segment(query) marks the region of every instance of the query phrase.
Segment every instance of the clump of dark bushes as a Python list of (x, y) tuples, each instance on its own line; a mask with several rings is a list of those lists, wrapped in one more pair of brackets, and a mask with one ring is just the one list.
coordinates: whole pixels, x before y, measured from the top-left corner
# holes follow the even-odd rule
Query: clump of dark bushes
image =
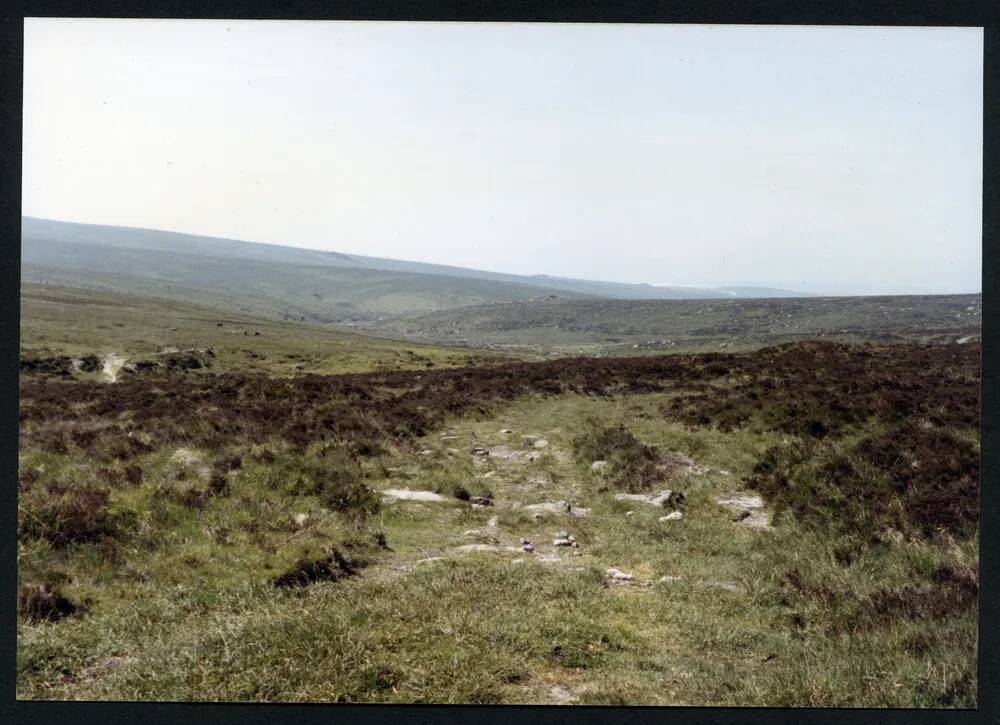
[(47, 584), (26, 583), (21, 585), (18, 590), (18, 615), (24, 620), (30, 623), (45, 621), (53, 622), (75, 614), (80, 613), (84, 610), (83, 606), (75, 603), (65, 596), (58, 587), (52, 587)]
[(44, 538), (57, 548), (73, 543), (92, 542), (116, 534), (115, 520), (109, 511), (109, 494), (107, 490), (86, 486), (69, 486), (59, 483), (51, 482), (44, 485), (34, 485), (22, 490), (19, 499), (19, 538)]
[(589, 466), (593, 462), (599, 460), (607, 461), (608, 467), (607, 483), (610, 487), (635, 492), (649, 489), (653, 483), (663, 478), (659, 467), (660, 457), (656, 449), (643, 443), (624, 425), (605, 426), (597, 425), (590, 430), (576, 437), (572, 442), (574, 456), (579, 463)]
[(303, 587), (321, 581), (337, 581), (354, 575), (368, 563), (364, 559), (348, 558), (334, 547), (326, 555), (319, 558), (302, 557), (288, 570), (279, 575), (272, 580), (275, 586), (281, 588), (294, 588)]
[(772, 447), (758, 463), (748, 483), (772, 502), (777, 512), (788, 511), (801, 521), (870, 540), (888, 527), (904, 533), (932, 537), (939, 529), (960, 537), (975, 533), (979, 518), (978, 482), (979, 476), (979, 452), (975, 446), (947, 431), (908, 424), (863, 437), (850, 445), (810, 441)]
[(349, 451), (328, 447), (320, 455), (313, 457), (290, 455), (277, 459), (271, 466), (270, 478), (273, 486), (280, 487), (289, 495), (308, 495), (317, 496), (323, 505), (331, 510), (346, 513), (352, 513), (364, 516), (376, 513), (380, 509), (381, 500), (377, 493), (364, 484), (364, 475), (360, 464)]

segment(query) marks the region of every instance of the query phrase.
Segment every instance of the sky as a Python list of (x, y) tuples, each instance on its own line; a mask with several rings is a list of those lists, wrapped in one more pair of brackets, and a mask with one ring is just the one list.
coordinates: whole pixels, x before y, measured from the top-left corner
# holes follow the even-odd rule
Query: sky
[(979, 28), (939, 28), (64, 19), (25, 20), (23, 214), (53, 219), (141, 227), (516, 273), (693, 286), (749, 284), (828, 294), (956, 293), (981, 291), (982, 89), (983, 33)]

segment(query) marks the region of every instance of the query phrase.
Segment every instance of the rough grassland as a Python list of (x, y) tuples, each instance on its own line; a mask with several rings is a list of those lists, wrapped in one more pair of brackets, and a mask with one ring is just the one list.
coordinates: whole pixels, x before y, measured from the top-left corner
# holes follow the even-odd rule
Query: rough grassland
[[(227, 366), (220, 371), (164, 367), (135, 372), (110, 385), (83, 371), (55, 375), (42, 368), (22, 373), (19, 538), (18, 698), (376, 702), (576, 703), (804, 706), (969, 707), (975, 705), (978, 574), (978, 429), (979, 345), (878, 347), (807, 342), (745, 354), (593, 359), (290, 377)], [(770, 527), (753, 525), (717, 499), (749, 494), (762, 492)], [(662, 506), (615, 498), (624, 491), (656, 493), (663, 488), (683, 493)], [(381, 497), (389, 488), (437, 492), (440, 502)], [(879, 492), (871, 516), (860, 517), (852, 499), (869, 489)], [(533, 503), (567, 501), (569, 513), (540, 513)], [(942, 519), (939, 507), (919, 505), (943, 494), (953, 506)], [(594, 470), (589, 455), (599, 449), (609, 463)], [(554, 546), (562, 532), (578, 546)], [(681, 519), (659, 520), (676, 508)]]

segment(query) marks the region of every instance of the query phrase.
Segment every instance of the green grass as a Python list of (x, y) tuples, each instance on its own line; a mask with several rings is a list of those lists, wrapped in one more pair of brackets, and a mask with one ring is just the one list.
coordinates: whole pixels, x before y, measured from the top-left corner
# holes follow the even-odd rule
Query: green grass
[[(273, 465), (245, 460), (228, 493), (195, 510), (161, 495), (172, 479), (169, 452), (150, 453), (142, 485), (112, 494), (112, 509), (132, 512), (135, 527), (102, 557), (99, 547), (83, 545), (54, 550), (39, 539), (20, 544), (21, 577), (64, 572), (63, 590), (74, 601), (87, 602), (87, 613), (53, 623), (19, 624), (18, 697), (43, 698), (362, 702), (515, 703), (556, 701), (561, 691), (576, 703), (882, 707), (970, 706), (974, 703), (976, 622), (974, 609), (936, 620), (900, 620), (831, 633), (875, 592), (921, 583), (939, 566), (975, 563), (977, 541), (901, 542), (869, 550), (847, 566), (837, 560), (838, 540), (788, 521), (768, 532), (735, 525), (713, 497), (739, 488), (757, 460), (781, 436), (745, 431), (689, 430), (656, 417), (660, 394), (601, 400), (579, 396), (521, 400), (487, 417), (460, 419), (422, 442), (431, 455), (393, 448), (363, 464), (368, 486), (446, 490), (455, 480), (492, 493), (498, 505), (476, 510), (457, 500), (441, 503), (397, 502), (362, 520), (326, 509), (316, 494), (286, 487), (291, 453), (281, 452)], [(627, 426), (644, 444), (689, 455), (710, 471), (670, 482), (687, 494), (683, 521), (660, 524), (661, 510), (615, 501), (586, 466), (570, 457), (573, 440), (593, 417)], [(352, 545), (373, 562), (359, 576), (288, 591), (272, 587), (270, 580), (302, 557)], [(548, 454), (533, 462), (472, 464), (471, 446), (506, 441), (516, 449), (523, 433), (546, 437)], [(451, 547), (484, 539), (463, 534), (472, 528), (514, 546), (524, 537), (536, 543), (536, 554), (457, 553)], [(538, 521), (510, 504), (558, 499), (593, 508), (587, 519), (552, 516)], [(559, 528), (571, 532), (581, 546), (551, 565), (538, 561)], [(603, 570), (612, 566), (654, 583), (647, 587), (605, 587)], [(75, 471), (80, 462), (31, 456), (25, 460)], [(819, 597), (820, 584), (843, 594), (835, 604)], [(802, 591), (788, 589), (792, 569), (806, 577)], [(389, 551), (370, 544), (372, 532), (383, 532)], [(301, 529), (292, 520), (297, 512), (310, 515)], [(445, 562), (414, 563), (431, 556), (445, 556)], [(680, 580), (658, 584), (664, 574)]]
[(170, 300), (25, 283), (22, 290), (21, 356), (53, 354), (77, 355), (116, 352), (133, 359), (153, 359), (166, 348), (214, 350), (213, 371), (241, 370), (283, 375), (353, 372), (375, 369), (412, 369), (466, 365), (471, 361), (504, 359), (499, 355), (421, 344), (408, 344), (334, 330), (315, 324), (285, 322), (258, 316), (221, 311), (216, 308)]
[[(140, 451), (124, 462), (21, 445), (19, 582), (66, 597), (78, 611), (56, 621), (18, 620), (17, 687), (19, 699), (75, 699), (440, 703), (537, 703), (864, 707), (973, 707), (976, 700), (977, 611), (961, 584), (978, 566), (978, 536), (962, 529), (864, 539), (801, 513), (837, 502), (834, 485), (809, 495), (811, 474), (883, 429), (869, 422), (787, 477), (794, 485), (771, 531), (739, 525), (714, 499), (750, 487), (767, 452), (796, 445), (797, 436), (756, 424), (726, 429), (681, 425), (664, 415), (673, 392), (634, 395), (526, 397), (448, 421), (444, 428), (413, 442), (379, 440), (381, 446), (350, 457), (332, 440), (318, 440), (299, 450), (280, 440), (230, 440), (218, 451), (174, 444)], [(117, 351), (137, 360), (167, 347), (215, 349), (212, 371), (255, 371), (276, 376), (466, 365), (471, 351), (400, 343), (180, 303), (27, 285), (23, 297), (22, 353), (79, 355)], [(613, 461), (619, 473), (631, 474), (630, 455), (687, 455), (706, 471), (646, 482), (650, 491), (668, 487), (685, 493), (682, 520), (660, 523), (665, 510), (613, 498), (617, 490), (632, 487), (627, 475), (615, 486), (589, 466), (597, 456)], [(334, 550), (357, 565), (357, 574), (300, 587), (280, 588), (273, 582), (305, 561), (323, 561)], [(435, 491), (446, 501), (381, 503), (378, 491), (389, 487)], [(589, 516), (532, 515), (526, 505), (561, 499), (591, 510)], [(498, 445), (542, 454), (534, 461), (474, 457), (474, 447)], [(604, 571), (611, 566), (633, 574), (633, 586), (609, 585)], [(580, 548), (556, 549), (551, 543), (561, 530), (572, 534)], [(477, 509), (454, 494), (491, 497), (494, 505)], [(979, 451), (974, 431), (956, 429), (955, 436)], [(500, 551), (458, 551), (469, 543), (497, 545)], [(549, 445), (536, 450), (524, 436), (543, 437)], [(103, 496), (74, 499), (74, 491), (96, 491)], [(520, 552), (522, 538), (533, 542), (535, 554)], [(474, 353), (481, 365), (501, 357)]]

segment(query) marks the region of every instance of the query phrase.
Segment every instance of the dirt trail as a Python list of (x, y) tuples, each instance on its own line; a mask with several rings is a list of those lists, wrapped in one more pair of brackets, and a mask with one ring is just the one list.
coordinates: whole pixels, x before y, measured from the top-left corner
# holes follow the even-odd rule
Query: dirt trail
[(118, 375), (121, 369), (127, 361), (127, 358), (117, 353), (113, 352), (106, 355), (102, 361), (102, 372), (107, 378), (109, 383), (113, 383), (117, 382)]

